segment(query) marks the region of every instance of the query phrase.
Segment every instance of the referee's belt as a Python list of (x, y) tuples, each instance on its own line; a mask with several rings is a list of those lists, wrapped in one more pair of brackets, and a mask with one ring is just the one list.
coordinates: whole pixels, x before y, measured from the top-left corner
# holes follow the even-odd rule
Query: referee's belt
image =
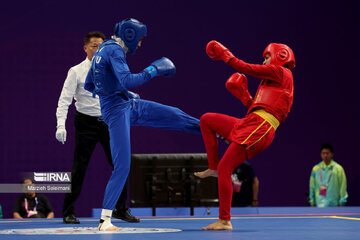
[(78, 114), (81, 118), (85, 118), (92, 121), (96, 120), (99, 121), (103, 121), (103, 119), (101, 115), (99, 116), (91, 116), (80, 112), (76, 110), (76, 114)]

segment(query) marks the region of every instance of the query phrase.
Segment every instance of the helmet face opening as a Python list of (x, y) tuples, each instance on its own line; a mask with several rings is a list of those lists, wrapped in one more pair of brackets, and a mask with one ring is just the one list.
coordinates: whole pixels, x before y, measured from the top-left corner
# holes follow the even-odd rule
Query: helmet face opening
[(270, 63), (275, 65), (286, 66), (292, 69), (295, 67), (295, 57), (293, 52), (290, 47), (284, 44), (274, 43), (270, 43), (265, 49), (263, 54), (264, 58), (266, 54), (269, 54), (271, 58), (271, 62)]
[(137, 48), (138, 44), (138, 43), (142, 38), (146, 36), (147, 32), (147, 30), (146, 25), (137, 20), (132, 18), (128, 18), (116, 24), (115, 28), (114, 33), (116, 37), (120, 37), (124, 42), (124, 43), (129, 50), (130, 53), (134, 54)]

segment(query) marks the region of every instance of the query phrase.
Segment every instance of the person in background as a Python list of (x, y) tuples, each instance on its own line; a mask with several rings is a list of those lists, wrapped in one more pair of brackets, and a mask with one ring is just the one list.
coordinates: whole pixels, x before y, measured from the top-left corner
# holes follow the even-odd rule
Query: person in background
[(246, 207), (251, 206), (255, 207), (258, 206), (259, 181), (251, 165), (247, 160), (235, 169), (232, 175), (233, 188), (234, 190), (232, 200), (232, 206), (237, 207)]
[[(15, 203), (13, 215), (14, 219), (33, 218), (54, 218), (54, 213), (48, 200), (46, 196), (39, 194), (35, 193), (35, 191), (30, 191), (26, 190), (23, 195), (18, 197)], [(30, 178), (26, 178), (21, 181), (25, 190), (27, 185), (32, 185), (33, 183)]]
[(311, 206), (324, 207), (343, 206), (346, 204), (348, 196), (347, 189), (347, 182), (345, 173), (343, 167), (339, 164), (333, 160), (334, 153), (333, 151), (333, 147), (330, 143), (326, 143), (321, 146), (320, 150), (320, 154), (322, 161), (318, 164), (313, 167), (310, 178), (310, 187), (309, 202)]

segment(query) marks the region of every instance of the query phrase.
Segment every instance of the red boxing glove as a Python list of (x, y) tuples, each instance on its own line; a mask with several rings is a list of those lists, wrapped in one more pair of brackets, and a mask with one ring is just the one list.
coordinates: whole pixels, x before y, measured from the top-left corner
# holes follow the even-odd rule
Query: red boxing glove
[(234, 55), (224, 46), (220, 43), (214, 40), (213, 40), (209, 42), (206, 47), (206, 52), (209, 57), (213, 60), (222, 60), (226, 63), (227, 63), (231, 60), (230, 59), (234, 57)]
[(250, 107), (253, 101), (252, 97), (248, 91), (247, 79), (245, 75), (239, 73), (235, 73), (227, 80), (226, 84), (226, 88), (236, 97), (241, 100), (242, 103), (248, 108)]

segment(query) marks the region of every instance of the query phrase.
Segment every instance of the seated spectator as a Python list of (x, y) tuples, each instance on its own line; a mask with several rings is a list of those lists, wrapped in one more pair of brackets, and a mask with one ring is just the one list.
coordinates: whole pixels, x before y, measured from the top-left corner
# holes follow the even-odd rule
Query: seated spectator
[(244, 207), (247, 206), (258, 206), (258, 201), (259, 181), (255, 174), (253, 169), (249, 162), (246, 161), (235, 169), (232, 175), (233, 187), (234, 191), (232, 201), (232, 206)]
[[(44, 195), (38, 194), (34, 192), (25, 191), (25, 193), (17, 198), (14, 208), (13, 216), (15, 219), (32, 218), (54, 218), (54, 213), (48, 200)], [(21, 183), (25, 185), (28, 184), (34, 184), (30, 178), (25, 178)]]
[(321, 154), (322, 162), (321, 162), (313, 167), (310, 179), (310, 185), (309, 202), (311, 206), (323, 207), (342, 206), (346, 204), (348, 196), (347, 191), (347, 182), (345, 173), (343, 167), (333, 160), (333, 146), (327, 143), (322, 145), (320, 150)]

